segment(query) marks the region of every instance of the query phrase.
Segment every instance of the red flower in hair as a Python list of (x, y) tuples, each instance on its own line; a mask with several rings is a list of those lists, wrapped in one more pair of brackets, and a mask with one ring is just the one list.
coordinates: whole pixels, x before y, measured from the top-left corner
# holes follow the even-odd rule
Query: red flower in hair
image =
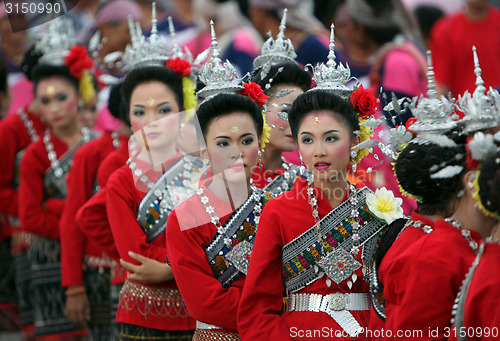
[(410, 127), (415, 123), (417, 122), (417, 118), (415, 117), (410, 117), (407, 121), (405, 127), (406, 125), (406, 130), (411, 133), (415, 135), (416, 135), (416, 133), (412, 131), (411, 131)]
[(360, 118), (365, 119), (369, 116), (375, 114), (375, 110), (378, 104), (378, 99), (374, 96), (374, 92), (372, 88), (364, 89), (362, 84), (358, 89), (353, 92), (350, 98), (350, 101), (354, 108)]
[(69, 70), (72, 76), (78, 79), (80, 79), (84, 70), (88, 70), (92, 69), (93, 65), (93, 61), (87, 53), (87, 48), (83, 46), (76, 45), (71, 48), (69, 54), (65, 58), (65, 63)]
[(192, 71), (191, 69), (191, 65), (188, 61), (181, 59), (178, 57), (174, 59), (168, 59), (166, 63), (166, 66), (174, 71), (182, 77), (190, 75)]
[(238, 93), (242, 95), (246, 96), (250, 98), (260, 107), (266, 104), (268, 99), (269, 99), (269, 96), (265, 95), (264, 92), (260, 86), (254, 82), (250, 82), (252, 83), (243, 83), (244, 89), (241, 89)]

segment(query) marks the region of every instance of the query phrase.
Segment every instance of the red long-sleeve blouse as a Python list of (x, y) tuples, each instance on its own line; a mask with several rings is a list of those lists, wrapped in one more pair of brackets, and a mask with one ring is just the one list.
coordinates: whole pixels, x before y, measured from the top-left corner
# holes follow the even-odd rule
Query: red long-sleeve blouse
[[(447, 340), (447, 332), (451, 326), (452, 310), (455, 298), (474, 259), (475, 254), (467, 241), (458, 229), (443, 220), (437, 220), (434, 225), (434, 231), (420, 238), (415, 242), (403, 253), (393, 261), (390, 267), (380, 273), (380, 281), (385, 284), (384, 289), (384, 297), (386, 301), (386, 330), (391, 330), (391, 335), (386, 334), (386, 340), (401, 339), (412, 340), (416, 339), (429, 340)], [(477, 232), (470, 231), (472, 240), (478, 242), (482, 239)]]
[[(287, 311), (282, 314), (283, 298), (286, 294), (282, 272), (282, 248), (314, 225), (315, 221), (312, 214), (312, 208), (308, 201), (307, 182), (304, 178), (298, 178), (291, 190), (271, 200), (264, 209), (260, 219), (258, 231), (238, 311), (238, 329), (242, 340), (296, 340), (307, 339), (307, 331), (327, 331), (327, 335), (334, 335), (343, 329), (327, 314), (322, 312), (300, 311)], [(369, 285), (362, 272), (362, 267), (356, 270), (357, 279), (350, 289), (346, 280), (337, 284), (332, 281), (330, 288), (327, 284), (327, 275), (319, 279), (300, 290), (295, 294), (317, 294), (326, 295), (334, 293), (369, 293)], [(327, 200), (318, 188), (314, 188), (314, 192), (317, 199), (319, 218), (324, 217), (332, 208)], [(367, 327), (369, 318), (369, 310), (350, 312), (362, 327)], [(362, 263), (360, 250), (356, 258), (358, 262)], [(357, 339), (365, 339), (362, 335)]]
[[(130, 251), (161, 262), (166, 262), (166, 248), (164, 235), (160, 235), (150, 243), (146, 243), (146, 236), (137, 219), (137, 213), (139, 205), (145, 193), (137, 188), (129, 166), (125, 165), (112, 174), (106, 186), (106, 205), (108, 217), (116, 247), (121, 259), (136, 264), (138, 263), (129, 256)], [(144, 327), (165, 330), (193, 330), (196, 322), (190, 317), (182, 313), (177, 314), (174, 306), (167, 308), (172, 310), (166, 317), (151, 313), (144, 315), (145, 307), (141, 302), (132, 303), (128, 301), (124, 302), (124, 292), (123, 289), (116, 319), (120, 322), (137, 325)], [(148, 287), (150, 291), (158, 292), (177, 290), (175, 279), (156, 285), (146, 285), (138, 282), (137, 285)], [(127, 281), (124, 286), (135, 286), (134, 281)], [(134, 292), (130, 291), (127, 295), (129, 299)], [(180, 153), (176, 158), (180, 157)]]
[[(83, 280), (82, 266), (84, 256), (88, 256), (102, 258), (104, 255), (95, 240), (89, 239), (85, 236), (77, 226), (75, 219), (77, 212), (94, 193), (96, 182), (97, 172), (101, 162), (107, 155), (115, 149), (111, 132), (106, 132), (99, 138), (91, 141), (77, 150), (73, 158), (72, 166), (68, 174), (67, 179), (68, 194), (65, 201), (65, 205), (59, 226), (61, 239), (61, 255), (62, 277), (62, 285), (66, 287), (70, 286), (83, 285)], [(126, 144), (128, 139), (124, 136), (119, 139), (121, 144)]]
[[(216, 279), (205, 253), (205, 248), (217, 231), (199, 198), (198, 195), (193, 195), (178, 206), (174, 210), (169, 216), (167, 223), (166, 239), (169, 263), (172, 268), (175, 278), (190, 314), (198, 321), (220, 327), (232, 332), (237, 330), (236, 316), (244, 281), (244, 274), (227, 289)], [(203, 184), (203, 188), (222, 225), (226, 222), (233, 210), (228, 202), (215, 196)]]
[[(20, 174), (20, 181), (18, 201), (19, 209), (19, 215), (23, 229), (39, 236), (52, 239), (59, 239), (59, 222), (64, 206), (64, 200), (53, 198), (45, 199), (44, 194), (44, 183), (43, 181), (45, 173), (51, 166), (42, 136), (37, 142), (31, 144), (27, 149), (21, 161)], [(50, 133), (50, 137), (56, 154), (58, 159), (68, 151), (68, 147), (65, 142)]]
[[(18, 188), (14, 184), (15, 180), (19, 175), (19, 171), (16, 158), (17, 154), (22, 151), (32, 143), (32, 139), (21, 117), (17, 113), (8, 116), (0, 122), (0, 213), (3, 217), (0, 221), (0, 241), (11, 235), (10, 232), (9, 216), (18, 218)], [(46, 126), (41, 120), (39, 115), (35, 114), (26, 107), (22, 109), (33, 124), (33, 128), (37, 135), (41, 136), (45, 130)]]

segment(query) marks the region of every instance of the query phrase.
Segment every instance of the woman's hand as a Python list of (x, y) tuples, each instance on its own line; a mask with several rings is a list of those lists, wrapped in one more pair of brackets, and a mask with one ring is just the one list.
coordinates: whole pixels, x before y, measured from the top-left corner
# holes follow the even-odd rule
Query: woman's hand
[[(90, 321), (90, 305), (86, 294), (84, 290), (81, 293), (68, 295), (67, 294), (64, 315), (72, 322), (81, 327), (85, 327), (86, 321)], [(77, 290), (82, 287), (70, 287), (67, 291)]]
[(152, 284), (161, 283), (173, 279), (173, 272), (168, 264), (159, 262), (155, 260), (148, 258), (136, 253), (129, 251), (129, 256), (133, 259), (140, 263), (140, 265), (135, 265), (120, 259), (121, 266), (130, 272), (126, 277), (130, 280), (139, 281), (145, 283)]

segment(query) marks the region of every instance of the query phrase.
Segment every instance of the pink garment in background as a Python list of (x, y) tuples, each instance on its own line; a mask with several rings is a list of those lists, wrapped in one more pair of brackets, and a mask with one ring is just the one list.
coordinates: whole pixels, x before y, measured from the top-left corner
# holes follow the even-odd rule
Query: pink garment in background
[[(424, 58), (420, 53), (413, 55), (404, 49), (394, 48), (386, 55), (384, 63), (384, 68), (381, 86), (387, 91), (393, 91), (406, 94), (412, 96), (416, 96), (422, 93), (425, 93), (427, 89), (427, 84), (426, 75), (423, 71), (421, 64), (426, 66), (426, 62)], [(407, 47), (411, 49), (416, 49), (411, 43), (406, 42)], [(417, 61), (415, 56), (418, 56), (419, 60)]]
[(14, 75), (9, 75), (9, 84), (11, 92), (12, 98), (11, 106), (8, 111), (9, 115), (17, 112), (18, 108), (24, 107), (28, 105), (33, 101), (34, 97), (33, 88), (33, 84), (22, 74), (16, 74)]

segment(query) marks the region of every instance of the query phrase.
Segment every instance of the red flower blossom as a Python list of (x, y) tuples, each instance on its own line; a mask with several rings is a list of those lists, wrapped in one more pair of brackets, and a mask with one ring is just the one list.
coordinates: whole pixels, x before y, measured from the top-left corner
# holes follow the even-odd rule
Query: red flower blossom
[(413, 124), (417, 122), (417, 118), (415, 117), (411, 117), (407, 120), (406, 125), (406, 130), (414, 135), (416, 135), (417, 134), (410, 129), (410, 128)]
[(71, 48), (69, 54), (65, 58), (65, 63), (68, 68), (70, 72), (75, 78), (80, 79), (84, 70), (89, 70), (93, 68), (93, 61), (87, 53), (87, 48), (83, 46), (76, 45)]
[(378, 104), (378, 99), (374, 96), (374, 92), (372, 88), (364, 89), (362, 84), (358, 89), (353, 92), (350, 98), (350, 101), (354, 108), (360, 118), (365, 119), (369, 116), (375, 114), (375, 110)]
[(174, 59), (168, 59), (166, 63), (166, 66), (174, 71), (182, 77), (190, 75), (192, 71), (191, 69), (191, 65), (188, 61), (181, 59), (178, 57)]
[(266, 104), (268, 99), (269, 99), (269, 96), (265, 95), (264, 92), (260, 86), (254, 82), (250, 82), (252, 83), (243, 83), (244, 89), (240, 90), (238, 93), (242, 95), (246, 96), (250, 98), (260, 107)]

